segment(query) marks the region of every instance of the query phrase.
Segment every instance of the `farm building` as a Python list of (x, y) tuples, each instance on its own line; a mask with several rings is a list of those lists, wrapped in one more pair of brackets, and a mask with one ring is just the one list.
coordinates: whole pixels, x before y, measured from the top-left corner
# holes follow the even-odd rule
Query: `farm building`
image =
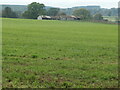
[(80, 20), (80, 18), (75, 16), (60, 16), (60, 20)]
[(37, 19), (38, 20), (42, 20), (42, 16), (38, 16)]
[(60, 20), (60, 16), (51, 16), (52, 20)]
[(41, 20), (80, 20), (80, 17), (72, 16), (38, 16), (38, 18), (36, 19)]
[(51, 20), (51, 17), (49, 16), (38, 16), (37, 19), (40, 20)]

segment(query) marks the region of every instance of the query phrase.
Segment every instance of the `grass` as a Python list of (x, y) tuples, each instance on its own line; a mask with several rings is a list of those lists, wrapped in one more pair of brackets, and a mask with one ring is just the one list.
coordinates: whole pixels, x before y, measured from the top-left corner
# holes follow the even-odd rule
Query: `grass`
[(117, 71), (118, 64), (117, 60), (118, 52), (118, 36), (117, 25), (113, 25), (96, 23), (83, 22), (67, 21), (49, 21), (45, 20), (41, 21), (37, 20), (12, 19), (11, 19), (2, 19), (3, 21), (3, 58), (3, 88), (60, 88), (113, 88), (118, 87), (118, 69)]

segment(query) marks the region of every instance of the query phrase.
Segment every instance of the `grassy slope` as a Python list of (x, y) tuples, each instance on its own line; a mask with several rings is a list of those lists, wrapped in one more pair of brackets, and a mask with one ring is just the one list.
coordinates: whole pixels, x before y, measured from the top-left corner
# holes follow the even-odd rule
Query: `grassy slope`
[(12, 19), (3, 19), (3, 87), (22, 87), (20, 88), (31, 87), (33, 88), (38, 87), (65, 87), (77, 87), (75, 88), (84, 87), (117, 87), (117, 79), (118, 81), (117, 72), (117, 25), (101, 24), (90, 23), (84, 22), (60, 21), (44, 21), (32, 20)]

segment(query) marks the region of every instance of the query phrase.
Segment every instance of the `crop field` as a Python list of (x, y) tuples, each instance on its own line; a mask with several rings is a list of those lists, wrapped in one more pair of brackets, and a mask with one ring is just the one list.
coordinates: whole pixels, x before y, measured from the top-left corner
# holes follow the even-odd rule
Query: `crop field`
[(76, 21), (59, 21), (41, 20), (43, 21), (38, 20), (12, 19), (7, 19), (3, 18), (3, 29), (2, 34), (3, 34), (2, 38), (3, 42), (2, 50), (3, 59), (2, 63), (3, 83), (3, 88), (60, 88), (113, 88), (118, 87), (118, 29), (117, 25), (97, 23), (93, 23)]

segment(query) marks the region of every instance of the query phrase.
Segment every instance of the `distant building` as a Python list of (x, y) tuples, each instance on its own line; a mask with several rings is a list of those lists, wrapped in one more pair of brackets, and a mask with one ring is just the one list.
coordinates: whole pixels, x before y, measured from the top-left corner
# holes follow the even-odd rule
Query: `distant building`
[(37, 19), (40, 20), (51, 20), (51, 17), (49, 16), (38, 16)]
[(54, 20), (60, 20), (60, 16), (51, 16), (51, 19)]
[(64, 15), (62, 16), (38, 16), (38, 18), (36, 19), (41, 20), (80, 20), (80, 17), (72, 16), (68, 16)]
[(37, 19), (38, 20), (42, 20), (42, 16), (38, 16)]
[(80, 20), (80, 17), (72, 16), (60, 16), (60, 20)]

